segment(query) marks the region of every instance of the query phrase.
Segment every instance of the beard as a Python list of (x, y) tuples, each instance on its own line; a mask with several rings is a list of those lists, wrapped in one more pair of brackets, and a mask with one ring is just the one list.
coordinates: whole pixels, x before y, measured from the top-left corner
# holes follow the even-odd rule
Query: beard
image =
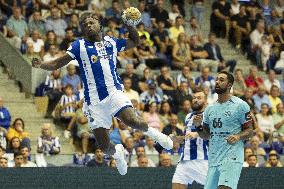
[(193, 104), (192, 106), (192, 110), (195, 111), (199, 111), (203, 108), (204, 104)]
[(219, 88), (221, 87), (217, 88), (215, 86), (215, 92), (218, 94), (222, 94), (226, 93), (227, 89), (228, 88)]

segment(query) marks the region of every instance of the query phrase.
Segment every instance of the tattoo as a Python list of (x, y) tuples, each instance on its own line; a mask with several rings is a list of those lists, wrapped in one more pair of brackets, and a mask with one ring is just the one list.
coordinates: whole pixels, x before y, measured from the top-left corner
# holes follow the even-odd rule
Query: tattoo
[(198, 129), (197, 127), (198, 136), (199, 135), (202, 139), (209, 140), (210, 136), (210, 130), (208, 126), (209, 125), (203, 124), (205, 125), (198, 127), (202, 129)]
[(128, 38), (126, 47), (127, 49), (135, 47), (139, 44), (139, 36), (137, 31), (134, 27), (126, 25), (126, 27), (129, 33), (129, 40)]
[(246, 128), (243, 129), (238, 135), (240, 138), (240, 140), (246, 140), (250, 138), (253, 134), (253, 130), (252, 123), (251, 121), (249, 125), (247, 124)]
[(70, 56), (71, 55), (66, 54), (65, 55), (52, 61), (42, 63), (40, 66), (40, 68), (47, 70), (56, 70), (68, 64), (72, 59)]

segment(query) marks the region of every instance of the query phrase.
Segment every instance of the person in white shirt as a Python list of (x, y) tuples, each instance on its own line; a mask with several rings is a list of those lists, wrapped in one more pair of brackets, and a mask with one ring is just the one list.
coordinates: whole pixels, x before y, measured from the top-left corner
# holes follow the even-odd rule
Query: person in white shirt
[(29, 43), (33, 44), (34, 52), (39, 54), (42, 57), (44, 53), (44, 41), (40, 38), (40, 34), (38, 30), (36, 30), (32, 31), (32, 33), (31, 38), (30, 36), (27, 40), (27, 43)]
[(46, 61), (52, 61), (58, 58), (59, 58), (58, 50), (56, 46), (57, 45), (50, 45), (49, 48), (48, 53), (43, 56), (43, 60)]
[(280, 83), (280, 82), (277, 78), (276, 80), (276, 75), (274, 70), (270, 70), (268, 74), (268, 78), (264, 81), (264, 85), (268, 93), (269, 91), (270, 93), (271, 86), (274, 85), (275, 85), (279, 88), (281, 88)]
[(169, 19), (172, 26), (175, 24), (176, 17), (180, 15), (180, 12), (177, 4), (173, 4), (172, 7), (171, 13), (170, 11), (169, 14)]
[(151, 137), (146, 137), (146, 144), (144, 148), (145, 150), (145, 154), (148, 155), (157, 155), (159, 154), (157, 150), (156, 150), (154, 146), (154, 142), (153, 139), (149, 138)]
[(240, 2), (239, 4), (238, 0), (232, 0), (230, 12), (231, 17), (232, 16), (238, 14), (239, 14), (240, 10)]
[[(138, 162), (140, 157), (145, 156), (145, 150), (143, 146), (138, 146), (136, 149), (136, 153), (137, 159), (136, 159), (130, 163), (130, 167), (139, 167), (139, 166)], [(148, 166), (146, 167), (156, 167), (154, 163), (151, 159), (148, 158)]]
[(257, 24), (256, 29), (250, 34), (251, 48), (252, 54), (255, 54), (256, 64), (259, 66), (261, 66), (261, 52), (262, 40), (261, 40), (264, 35), (264, 31), (265, 27), (264, 21), (259, 21)]
[(30, 161), (29, 160), (30, 155), (30, 151), (28, 147), (22, 147), (21, 149), (21, 153), (23, 156), (23, 164), (22, 162), (21, 167), (37, 167), (37, 166), (34, 162)]
[(124, 78), (123, 82), (124, 84), (124, 93), (130, 100), (135, 99), (133, 100), (137, 100), (137, 102), (141, 102), (139, 100), (139, 96), (138, 92), (132, 89), (131, 90), (132, 84), (132, 82), (130, 78)]

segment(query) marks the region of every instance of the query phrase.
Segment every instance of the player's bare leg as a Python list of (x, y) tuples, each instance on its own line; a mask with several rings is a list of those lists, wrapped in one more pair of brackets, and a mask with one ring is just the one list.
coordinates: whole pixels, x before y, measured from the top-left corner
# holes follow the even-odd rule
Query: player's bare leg
[(188, 188), (187, 185), (185, 185), (177, 183), (173, 183), (172, 185), (172, 189), (187, 189)]
[(128, 126), (133, 127), (131, 128), (137, 129), (143, 131), (147, 135), (157, 142), (164, 148), (169, 150), (173, 148), (173, 142), (170, 137), (164, 134), (153, 128), (149, 127), (148, 126), (148, 125), (142, 118), (137, 116), (133, 108), (131, 107), (127, 108), (125, 108), (118, 116), (118, 117), (122, 122)]
[(125, 175), (127, 172), (127, 163), (125, 160), (125, 155), (124, 148), (122, 144), (118, 144), (114, 146), (111, 142), (110, 144), (110, 140), (108, 132), (105, 128), (98, 128), (93, 131), (96, 139), (96, 141), (100, 149), (106, 154), (113, 156), (113, 157), (116, 161), (117, 167), (118, 170), (121, 175)]

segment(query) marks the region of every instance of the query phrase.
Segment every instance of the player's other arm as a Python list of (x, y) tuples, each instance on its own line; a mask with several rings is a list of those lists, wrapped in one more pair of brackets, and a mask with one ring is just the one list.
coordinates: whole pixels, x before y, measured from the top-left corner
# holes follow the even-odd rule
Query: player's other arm
[(137, 30), (132, 26), (126, 25), (126, 27), (129, 33), (129, 39), (127, 39), (126, 44), (126, 49), (134, 48), (134, 47), (138, 46), (139, 42), (139, 36)]
[(66, 53), (66, 54), (61, 57), (58, 58), (52, 61), (43, 62), (39, 59), (35, 58), (32, 60), (32, 66), (36, 68), (39, 68), (47, 70), (56, 70), (66, 65), (72, 60), (73, 60), (71, 56), (70, 55)]
[(202, 124), (203, 117), (202, 114), (198, 114), (200, 115), (195, 115), (193, 118), (193, 123), (196, 128), (198, 135), (203, 139), (208, 140), (210, 137), (210, 132), (209, 125), (203, 122)]

